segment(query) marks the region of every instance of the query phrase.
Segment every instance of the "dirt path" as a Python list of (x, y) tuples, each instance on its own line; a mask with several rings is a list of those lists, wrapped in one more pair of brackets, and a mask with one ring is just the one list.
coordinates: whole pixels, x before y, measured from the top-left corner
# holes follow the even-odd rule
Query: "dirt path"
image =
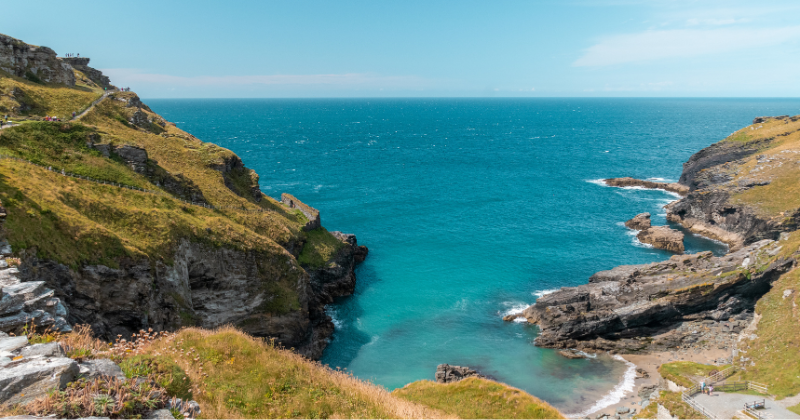
[(102, 94), (99, 98), (92, 102), (88, 108), (79, 114), (74, 117), (70, 119), (70, 121), (74, 121), (78, 120), (84, 116), (88, 113), (98, 104), (105, 99), (112, 93), (115, 91), (107, 91)]

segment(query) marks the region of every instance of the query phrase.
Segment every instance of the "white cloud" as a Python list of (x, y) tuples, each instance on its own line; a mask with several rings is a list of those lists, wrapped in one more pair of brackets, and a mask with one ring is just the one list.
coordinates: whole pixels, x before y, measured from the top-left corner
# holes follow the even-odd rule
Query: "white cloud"
[(703, 29), (651, 30), (639, 33), (618, 35), (605, 38), (585, 51), (583, 55), (574, 62), (572, 66), (605, 66), (617, 64), (675, 58), (693, 57), (756, 47), (769, 46), (800, 39), (800, 25), (780, 28), (756, 29), (737, 29), (733, 28)]
[(102, 71), (112, 79), (115, 84), (124, 86), (142, 84), (179, 86), (183, 87), (216, 86), (220, 87), (227, 86), (259, 85), (286, 86), (305, 86), (362, 87), (413, 88), (424, 84), (424, 80), (415, 76), (383, 76), (365, 73), (325, 74), (303, 75), (260, 75), (238, 76), (198, 76), (190, 77), (148, 73), (135, 69), (126, 69), (102, 69)]
[(745, 23), (750, 21), (750, 19), (734, 19), (736, 18), (723, 19), (709, 18), (711, 19), (690, 18), (692, 19), (687, 19), (686, 24), (690, 26), (697, 26), (701, 25), (714, 26), (730, 25), (740, 23)]

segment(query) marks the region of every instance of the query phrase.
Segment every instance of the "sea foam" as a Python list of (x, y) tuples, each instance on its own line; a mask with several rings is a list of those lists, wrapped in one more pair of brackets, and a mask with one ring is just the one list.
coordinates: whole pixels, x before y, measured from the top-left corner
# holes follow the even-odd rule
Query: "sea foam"
[(572, 414), (568, 414), (567, 417), (572, 418), (587, 418), (590, 414), (620, 402), (625, 394), (634, 390), (634, 383), (636, 376), (636, 365), (626, 360), (618, 355), (612, 355), (613, 359), (624, 362), (627, 366), (621, 382), (616, 385), (609, 393), (604, 396), (588, 409), (579, 413)]

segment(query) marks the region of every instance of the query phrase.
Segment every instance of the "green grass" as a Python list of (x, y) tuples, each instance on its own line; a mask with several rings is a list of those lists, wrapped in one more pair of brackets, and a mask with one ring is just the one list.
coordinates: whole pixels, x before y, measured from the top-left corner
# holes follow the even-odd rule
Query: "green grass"
[(478, 378), (468, 378), (458, 382), (449, 384), (440, 384), (430, 381), (417, 381), (393, 391), (393, 395), (402, 398), (450, 413), (464, 419), (497, 418), (524, 418), (531, 419), (564, 418), (562, 414), (548, 404), (522, 391), (497, 382)]
[(193, 398), (191, 381), (187, 376), (185, 371), (175, 362), (164, 356), (140, 355), (136, 355), (125, 359), (120, 363), (120, 367), (128, 378), (147, 377), (151, 375), (155, 375), (157, 383), (166, 390), (169, 396), (189, 400)]
[(793, 412), (800, 415), (800, 404), (794, 406), (788, 407), (788, 411), (789, 410)]
[(691, 419), (704, 418), (701, 414), (692, 409), (689, 405), (682, 401), (681, 393), (665, 391), (661, 391), (658, 398), (651, 400), (649, 405), (644, 409), (635, 415), (634, 418), (639, 419), (653, 419), (657, 418), (657, 408), (659, 404), (663, 406), (674, 416), (676, 416), (680, 419)]
[(3, 130), (0, 136), (0, 154), (15, 156), (45, 166), (51, 166), (56, 169), (100, 180), (124, 184), (141, 188), (156, 189), (145, 177), (134, 172), (119, 160), (105, 158), (97, 151), (86, 146), (88, 136), (94, 134), (94, 130), (81, 124), (50, 122), (32, 122)]
[[(753, 341), (745, 341), (740, 347), (756, 366), (747, 366), (747, 370), (741, 373), (741, 379), (767, 384), (769, 393), (782, 398), (800, 393), (800, 326), (800, 297), (800, 269), (796, 269), (784, 275), (774, 283), (772, 289), (757, 302), (756, 312), (762, 316), (756, 331), (757, 339)], [(789, 297), (783, 299), (783, 292), (788, 289), (794, 290)]]
[(660, 365), (658, 371), (663, 378), (670, 380), (678, 385), (689, 388), (697, 384), (692, 378), (699, 377), (705, 377), (716, 371), (721, 371), (728, 366), (720, 366), (706, 365), (693, 362), (683, 361), (677, 361)]
[(344, 244), (344, 243), (331, 234), (324, 228), (318, 228), (313, 230), (306, 232), (306, 242), (298, 258), (298, 262), (304, 267), (309, 267), (315, 269), (323, 267)]

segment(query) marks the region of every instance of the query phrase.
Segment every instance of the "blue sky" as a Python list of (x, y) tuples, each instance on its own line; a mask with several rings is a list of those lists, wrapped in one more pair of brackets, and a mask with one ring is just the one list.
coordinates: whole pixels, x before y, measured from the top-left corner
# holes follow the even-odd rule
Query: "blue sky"
[(498, 96), (667, 96), (800, 97), (800, 2), (796, 1), (468, 1), (423, 1), (191, 0), (83, 1), (70, 3), (49, 0), (1, 1), (0, 32), (34, 44), (50, 46), (60, 54), (70, 52), (92, 57), (92, 65), (110, 75), (114, 84), (131, 87), (146, 98), (233, 97), (289, 97)]

